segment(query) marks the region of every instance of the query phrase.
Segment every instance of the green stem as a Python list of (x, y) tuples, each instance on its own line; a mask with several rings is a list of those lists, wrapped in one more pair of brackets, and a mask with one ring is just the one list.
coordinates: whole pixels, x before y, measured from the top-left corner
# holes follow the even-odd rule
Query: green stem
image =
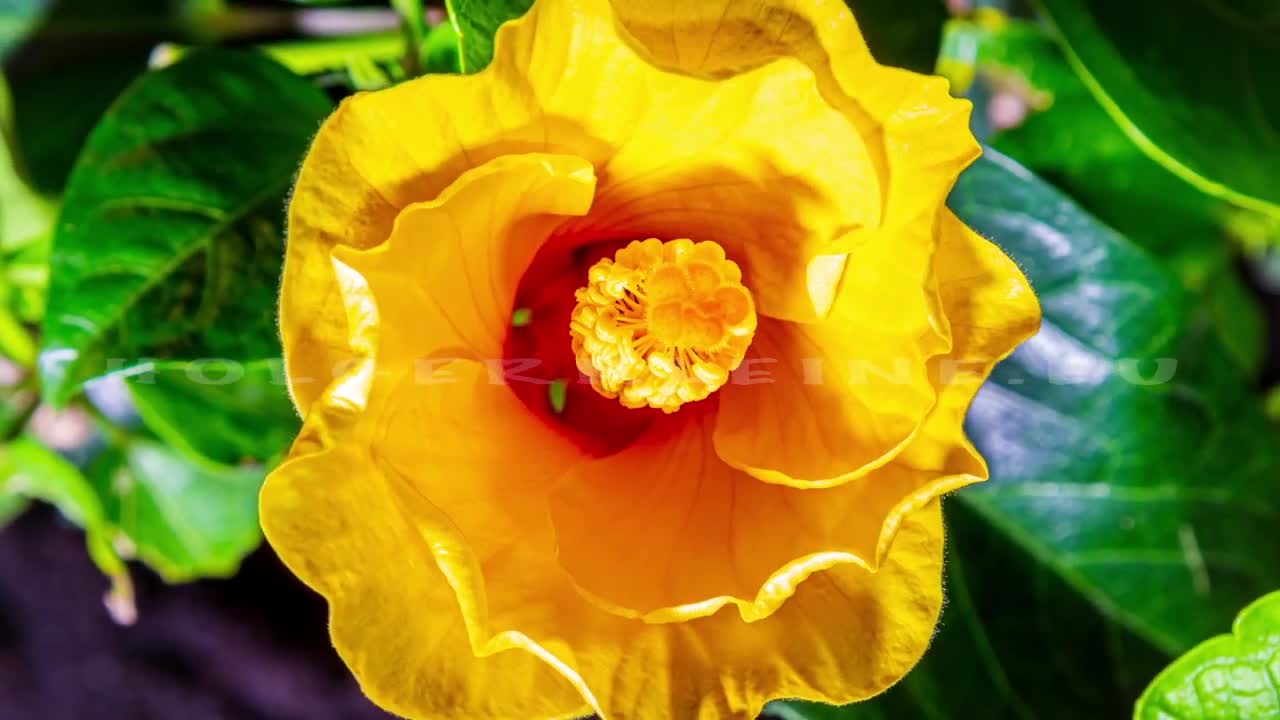
[(39, 392), (25, 396), (24, 403), (20, 411), (9, 422), (4, 432), (3, 444), (7, 445), (21, 436), (30, 420), (40, 405)]
[(428, 31), (428, 24), (421, 0), (391, 0), (391, 4), (400, 15), (404, 21), (410, 49), (407, 55), (407, 60), (410, 66), (408, 69), (411, 76), (419, 74), (421, 67), (421, 57)]
[[(401, 60), (406, 54), (405, 38), (400, 31), (387, 31), (371, 34), (268, 43), (255, 47), (299, 75), (313, 75), (338, 70), (344, 70), (352, 58), (366, 58), (378, 62), (389, 62)], [(190, 46), (168, 45), (167, 62), (175, 62), (193, 50)]]
[(0, 312), (0, 353), (16, 364), (29, 371), (34, 367), (37, 351), (35, 343), (27, 329), (11, 314), (7, 312)]

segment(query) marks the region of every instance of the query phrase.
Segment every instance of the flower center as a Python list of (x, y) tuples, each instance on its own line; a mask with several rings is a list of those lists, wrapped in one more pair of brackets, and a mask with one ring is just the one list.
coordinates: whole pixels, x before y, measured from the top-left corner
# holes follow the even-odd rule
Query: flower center
[(605, 397), (616, 398), (627, 408), (654, 407), (671, 414), (685, 403), (704, 399), (726, 383), (742, 361), (757, 327), (753, 296), (741, 282), (741, 271), (716, 242), (679, 239), (666, 242), (652, 239), (633, 241), (611, 258), (602, 259), (589, 270), (587, 286), (578, 290), (570, 328), (578, 368), (590, 378), (594, 388)]

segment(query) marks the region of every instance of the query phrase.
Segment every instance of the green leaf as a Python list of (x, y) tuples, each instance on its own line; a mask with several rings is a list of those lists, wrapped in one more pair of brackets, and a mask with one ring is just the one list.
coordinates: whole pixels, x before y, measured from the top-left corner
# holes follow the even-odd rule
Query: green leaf
[(1163, 257), (1173, 257), (1193, 248), (1219, 244), (1225, 235), (1223, 225), (1231, 211), (1231, 204), (1205, 193), (1174, 174), (1142, 152), (1109, 115), (1067, 63), (1066, 57), (1045, 31), (1031, 23), (1012, 21), (1001, 31), (979, 35), (986, 46), (1001, 46), (1005, 49), (992, 51), (1000, 58), (979, 62), (980, 70), (1008, 73), (1025, 83), (1033, 101), (1045, 106), (1044, 111), (1032, 113), (1022, 125), (997, 135), (992, 144), (1036, 172), (1064, 188), (1091, 212), (1105, 219), (1131, 239)]
[(1267, 355), (1267, 330), (1264, 312), (1259, 302), (1237, 268), (1234, 255), (1207, 258), (1203, 265), (1204, 272), (1200, 283), (1191, 285), (1203, 301), (1197, 311), (1216, 332), (1227, 350), (1243, 371), (1247, 382), (1255, 379), (1262, 370)]
[(1174, 277), (1133, 244), (1080, 210), (1071, 201), (1003, 156), (993, 152), (963, 175), (950, 201), (959, 215), (981, 233), (996, 240), (1022, 267), (1038, 292), (1044, 312), (1043, 330), (997, 368), (969, 415), (969, 433), (991, 463), (993, 481), (958, 494), (958, 498), (1004, 536), (1094, 602), (1105, 613), (1166, 652), (1179, 652), (1224, 622), (1243, 602), (1280, 583), (1280, 546), (1271, 541), (1280, 513), (1272, 488), (1280, 463), (1279, 436), (1220, 344), (1193, 320), (1189, 299)]
[(124, 577), (126, 573), (124, 564), (114, 548), (115, 531), (106, 517), (102, 502), (92, 486), (76, 467), (56, 453), (27, 437), (21, 437), (0, 449), (0, 492), (9, 495), (41, 500), (52, 504), (69, 520), (84, 529), (90, 556), (105, 574), (118, 578)]
[(1274, 215), (1280, 214), (1280, 184), (1275, 181), (1274, 162), (1280, 155), (1280, 84), (1274, 82), (1274, 69), (1280, 66), (1280, 44), (1274, 41), (1280, 29), (1280, 13), (1275, 2), (1236, 4), (1195, 0), (1169, 0), (1154, 10), (1145, 4), (1107, 0), (1037, 0), (1060, 35), (1071, 62), (1096, 98), (1140, 148), (1179, 176), (1210, 194), (1251, 209)]
[(286, 389), (282, 365), (278, 359), (248, 363), (206, 361), (178, 364), (165, 364), (127, 379), (137, 409), (147, 427), (167, 443), (199, 459), (229, 465), (252, 461), (268, 464), (286, 451), (300, 428), (300, 422)]
[(1182, 278), (1185, 285), (1204, 299), (1200, 310), (1249, 376), (1261, 369), (1265, 347), (1265, 325), (1260, 307), (1247, 290), (1235, 266), (1234, 247), (1222, 241), (1228, 236), (1228, 225), (1241, 213), (1226, 201), (1204, 193), (1146, 155), (1111, 118), (1068, 64), (1061, 49), (1039, 25), (1010, 19), (991, 26), (956, 19), (947, 25), (947, 46), (967, 49), (973, 56), (965, 58), (950, 56), (939, 67), (960, 80), (977, 73), (1006, 88), (1015, 89), (1043, 110), (1031, 114), (1022, 125), (996, 135), (993, 145), (1066, 191), (1092, 213), (1169, 264)]
[(19, 172), (20, 161), (14, 148), (12, 102), (7, 83), (0, 76), (0, 355), (25, 368), (31, 367), (35, 359), (36, 349), (34, 340), (23, 323), (43, 318), (44, 294), (47, 285), (47, 261), (50, 235), (56, 211), (54, 203), (32, 189)]
[(457, 33), (452, 23), (446, 22), (432, 27), (425, 39), (422, 52), (422, 64), (424, 73), (438, 73), (442, 74), (457, 73), (461, 72), (459, 44)]
[(144, 75), (116, 102), (91, 135), (70, 181), (55, 236), (51, 262), (52, 276), (40, 363), (46, 397), (62, 403), (87, 379), (139, 363), (143, 357), (260, 359), (279, 355), (273, 309), (283, 244), (279, 223), (283, 196), (313, 134), (331, 106), (320, 90), (261, 55), (228, 51), (194, 53), (171, 67)]
[(32, 183), (38, 191), (52, 195), (62, 194), (70, 169), (93, 126), (111, 103), (147, 66), (153, 50), (160, 42), (213, 41), (221, 31), (233, 29), (218, 16), (220, 0), (48, 0), (45, 14), (26, 42), (21, 56), (6, 69), (14, 91), (18, 144)]
[(182, 582), (207, 577), (227, 577), (234, 574), (242, 559), (260, 544), (261, 534), (257, 518), (257, 496), (265, 473), (261, 467), (216, 467), (191, 462), (176, 450), (146, 439), (131, 438), (120, 448), (112, 448), (92, 466), (88, 474), (104, 504), (108, 520), (127, 536), (137, 557), (170, 582)]
[(46, 234), (26, 244), (15, 252), (3, 258), (3, 278), (0, 285), (7, 287), (9, 294), (7, 306), (15, 318), (25, 323), (39, 324), (44, 317), (49, 275), (48, 260), (52, 238)]
[(943, 0), (846, 0), (873, 55), (880, 63), (932, 74), (938, 57), (942, 28), (949, 15)]
[[(357, 73), (376, 72), (384, 76), (398, 73), (401, 80), (404, 72), (400, 65), (406, 54), (407, 48), (404, 35), (398, 31), (386, 31), (367, 34), (285, 41), (260, 45), (255, 48), (300, 76), (315, 76), (333, 72)], [(173, 46), (173, 50), (180, 58), (200, 50)]]
[(12, 101), (7, 83), (0, 77), (0, 189), (0, 254), (9, 255), (47, 236), (52, 228), (56, 207), (54, 203), (30, 187), (20, 173), (20, 161), (14, 146), (14, 123), (12, 115)]
[(1177, 660), (1159, 675), (1139, 700), (1134, 715), (1135, 720), (1210, 720), (1216, 718), (1246, 718), (1257, 720), (1280, 718), (1280, 592), (1272, 592), (1245, 608), (1236, 619), (1231, 634), (1215, 637), (1201, 644)]
[(18, 494), (0, 490), (0, 528), (6, 525), (25, 511), (28, 505), (28, 500), (23, 496)]
[(39, 499), (53, 504), (70, 520), (85, 529), (89, 554), (102, 571), (113, 578), (116, 595), (130, 603), (131, 591), (120, 552), (135, 555), (171, 582), (232, 575), (244, 556), (257, 547), (262, 536), (257, 521), (257, 495), (265, 473), (261, 467), (222, 467), (194, 464), (173, 449), (147, 439), (127, 439), (122, 446), (110, 448), (92, 462), (84, 475), (65, 459), (31, 439), (23, 437), (0, 449), (0, 496)]
[[(146, 67), (146, 55), (139, 53), (122, 58), (65, 59), (44, 69), (41, 73), (12, 77), (17, 143), (30, 175), (33, 186), (42, 193), (61, 194), (76, 158), (92, 128), (111, 103)], [(58, 82), (48, 82), (49, 77), (58, 77)], [(77, 98), (75, 103), (67, 103), (69, 97)]]
[(460, 56), (460, 68), (462, 73), (473, 73), (484, 69), (492, 59), (494, 50), (494, 37), (499, 27), (507, 21), (523, 16), (532, 5), (533, 0), (446, 0), (446, 5), (458, 40)]

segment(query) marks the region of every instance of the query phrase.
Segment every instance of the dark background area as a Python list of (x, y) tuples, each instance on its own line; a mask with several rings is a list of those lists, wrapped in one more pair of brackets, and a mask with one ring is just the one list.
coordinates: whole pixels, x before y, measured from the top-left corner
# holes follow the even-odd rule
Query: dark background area
[(85, 553), (83, 534), (48, 507), (39, 506), (0, 531), (0, 720), (385, 720), (391, 717), (367, 701), (327, 641), (325, 602), (295, 579), (266, 545), (249, 557), (236, 577), (169, 587), (141, 566), (131, 568), (137, 590), (138, 622), (132, 627), (117, 626), (101, 604), (109, 583)]

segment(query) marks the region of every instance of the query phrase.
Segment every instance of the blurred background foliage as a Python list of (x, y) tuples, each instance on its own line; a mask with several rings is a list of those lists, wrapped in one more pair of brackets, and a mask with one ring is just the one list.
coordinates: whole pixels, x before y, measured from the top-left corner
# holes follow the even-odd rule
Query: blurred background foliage
[[(966, 222), (1002, 246), (1028, 274), (1045, 308), (1044, 330), (999, 367), (970, 412), (968, 430), (992, 465), (993, 480), (948, 499), (948, 601), (938, 635), (921, 665), (882, 698), (846, 708), (775, 702), (766, 714), (790, 720), (901, 718), (1065, 719), (1130, 717), (1155, 718), (1280, 717), (1280, 671), (1265, 668), (1280, 651), (1276, 600), (1252, 602), (1280, 586), (1279, 394), (1265, 395), (1280, 377), (1280, 171), (1280, 2), (1038, 0), (1033, 3), (953, 0), (852, 0), (851, 7), (880, 62), (948, 76), (955, 93), (974, 100), (974, 131), (990, 149), (959, 181), (949, 204)], [(81, 528), (88, 556), (104, 575), (102, 613), (145, 634), (148, 606), (137, 602), (136, 582), (158, 597), (191, 597), (161, 584), (232, 577), (260, 543), (255, 493), (300, 426), (283, 383), (273, 304), (282, 260), (284, 199), (312, 134), (341, 97), (433, 72), (474, 72), (488, 65), (495, 28), (528, 9), (529, 0), (315, 2), (191, 0), (16, 0), (0, 5), (0, 355), (0, 521), (16, 519), (32, 501), (55, 506), (63, 522)], [(329, 667), (322, 615), (304, 615), (306, 640), (275, 638), (254, 654), (233, 643), (199, 645), (197, 665), (233, 646), (250, 674), (262, 653)], [(334, 713), (280, 699), (226, 699), (232, 718), (378, 717), (345, 679), (354, 700), (330, 703)], [(226, 603), (215, 592), (191, 622), (222, 612), (250, 626), (277, 611), (270, 603)], [(251, 567), (223, 587), (278, 588), (293, 582), (275, 565)], [(0, 611), (20, 592), (57, 593), (57, 586), (0, 573)], [(48, 535), (15, 525), (0, 544)], [(6, 562), (18, 568), (42, 550), (23, 547)], [(1246, 605), (1235, 635), (1196, 645), (1224, 631)], [(22, 631), (0, 632), (21, 656)]]

